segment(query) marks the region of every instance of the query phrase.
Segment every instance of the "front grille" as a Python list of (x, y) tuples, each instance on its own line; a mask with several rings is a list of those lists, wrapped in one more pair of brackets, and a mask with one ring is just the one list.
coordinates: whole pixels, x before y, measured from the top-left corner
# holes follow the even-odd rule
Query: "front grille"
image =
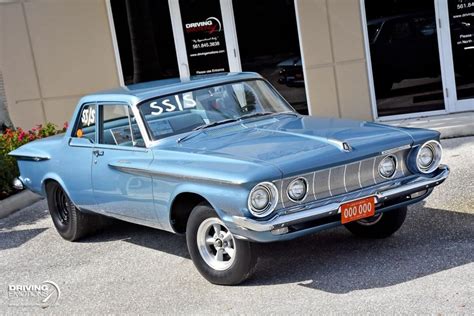
[[(305, 178), (309, 186), (307, 195), (305, 199), (299, 203), (294, 202), (289, 199), (287, 195), (287, 187), (290, 182), (297, 177), (288, 178), (275, 182), (280, 191), (280, 200), (277, 209), (285, 208), (320, 200), (330, 197), (352, 192), (360, 189), (387, 182), (388, 180), (379, 175), (378, 166), (381, 160), (388, 155), (381, 155), (348, 164), (320, 170), (299, 176)], [(397, 169), (395, 174), (391, 180), (404, 177), (410, 174), (406, 164), (406, 158), (410, 149), (404, 149), (391, 154), (397, 157)]]

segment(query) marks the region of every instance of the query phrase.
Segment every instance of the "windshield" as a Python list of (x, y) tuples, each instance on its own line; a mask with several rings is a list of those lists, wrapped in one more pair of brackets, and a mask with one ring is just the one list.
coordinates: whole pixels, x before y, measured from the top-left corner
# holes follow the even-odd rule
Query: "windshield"
[(184, 133), (207, 126), (212, 126), (218, 123), (225, 123), (248, 118), (261, 114), (294, 111), (285, 100), (281, 97), (263, 80), (251, 80), (248, 81), (218, 85), (149, 100), (140, 104), (138, 108), (145, 121), (150, 134), (153, 140)]

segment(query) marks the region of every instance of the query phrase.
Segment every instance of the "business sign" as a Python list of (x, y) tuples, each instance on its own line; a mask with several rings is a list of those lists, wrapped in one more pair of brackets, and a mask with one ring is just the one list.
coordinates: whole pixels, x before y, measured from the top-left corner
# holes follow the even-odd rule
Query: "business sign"
[(453, 60), (454, 72), (458, 75), (455, 79), (457, 95), (458, 100), (470, 99), (474, 98), (473, 88), (471, 88), (473, 83), (472, 76), (474, 72), (474, 0), (448, 0), (452, 51), (453, 53)]
[(456, 50), (472, 50), (474, 53), (474, 0), (449, 0), (449, 6), (451, 33), (453, 49)]
[(229, 64), (227, 55), (224, 31), (220, 6), (219, 0), (206, 1), (204, 6), (201, 1), (182, 0), (180, 2), (181, 15), (190, 73), (194, 75), (206, 74), (229, 71)]

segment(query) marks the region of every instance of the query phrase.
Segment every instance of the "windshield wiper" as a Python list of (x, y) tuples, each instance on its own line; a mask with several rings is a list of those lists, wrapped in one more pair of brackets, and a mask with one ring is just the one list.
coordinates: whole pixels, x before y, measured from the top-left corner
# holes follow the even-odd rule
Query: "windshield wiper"
[(193, 131), (195, 131), (205, 129), (216, 126), (239, 121), (249, 118), (263, 116), (276, 114), (278, 113), (270, 112), (258, 112), (254, 113), (246, 114), (237, 118), (224, 119), (224, 120), (217, 121), (199, 126), (193, 129)]
[(256, 117), (263, 116), (272, 115), (277, 113), (274, 112), (254, 112), (256, 113), (251, 113), (243, 115), (238, 119), (240, 120), (244, 120), (244, 119)]
[(274, 116), (283, 114), (292, 115), (298, 116), (298, 114), (294, 112), (290, 111), (285, 111), (287, 112), (259, 112), (247, 114), (240, 117), (239, 120), (241, 120), (249, 118), (257, 117), (261, 116), (265, 116), (269, 115)]
[(238, 121), (238, 119), (232, 118), (233, 119), (228, 119), (217, 121), (210, 123), (202, 125), (199, 126), (193, 129), (193, 131), (200, 130), (224, 124)]
[(206, 124), (200, 125), (193, 129), (190, 133), (183, 137), (178, 139), (176, 143), (180, 143), (187, 140), (192, 138), (199, 134), (198, 131), (212, 127), (213, 127), (229, 123), (241, 121), (250, 118), (271, 115), (288, 114), (298, 116), (298, 114), (290, 111), (286, 112), (259, 112), (246, 114), (240, 117), (221, 120)]
[(198, 131), (212, 127), (238, 121), (240, 119), (233, 118), (231, 119), (226, 119), (198, 126), (191, 131), (190, 133), (183, 137), (178, 139), (176, 143), (180, 143), (184, 141), (194, 137), (199, 134)]

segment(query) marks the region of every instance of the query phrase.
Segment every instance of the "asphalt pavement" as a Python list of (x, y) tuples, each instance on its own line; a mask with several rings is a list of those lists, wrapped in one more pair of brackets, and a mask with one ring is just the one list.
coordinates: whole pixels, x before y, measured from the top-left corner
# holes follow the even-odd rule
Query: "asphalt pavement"
[[(39, 313), (55, 314), (76, 313), (152, 313), (167, 314), (182, 313), (205, 314), (286, 314), (290, 313), (339, 314), (474, 314), (474, 137), (444, 140), (444, 163), (449, 164), (452, 172), (448, 180), (425, 201), (411, 207), (404, 226), (393, 236), (384, 240), (369, 240), (354, 237), (342, 227), (292, 241), (258, 246), (260, 257), (255, 275), (243, 285), (230, 287), (212, 285), (202, 278), (194, 267), (188, 255), (184, 238), (149, 228), (118, 222), (109, 227), (106, 231), (77, 243), (71, 243), (61, 239), (54, 229), (45, 201), (40, 201), (0, 221), (0, 314)], [(18, 285), (36, 285), (50, 280), (59, 286), (60, 296), (55, 305), (46, 308), (29, 304), (31, 298), (12, 296)]]

